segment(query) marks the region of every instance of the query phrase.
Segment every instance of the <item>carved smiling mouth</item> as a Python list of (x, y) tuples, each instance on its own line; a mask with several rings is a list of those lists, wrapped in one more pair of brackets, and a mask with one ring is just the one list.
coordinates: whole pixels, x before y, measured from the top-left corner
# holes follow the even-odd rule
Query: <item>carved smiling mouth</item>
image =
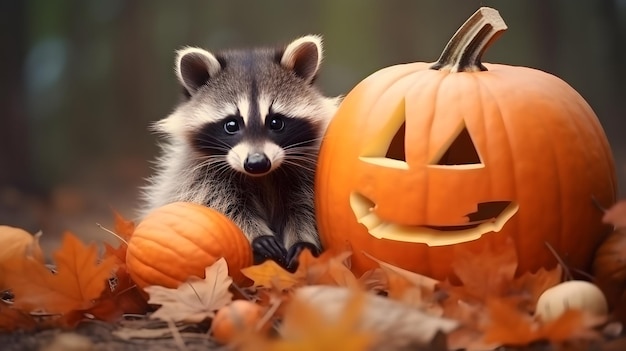
[(418, 226), (397, 224), (381, 219), (374, 211), (375, 203), (357, 191), (350, 194), (350, 204), (358, 222), (364, 225), (370, 234), (376, 238), (407, 242), (424, 243), (430, 246), (439, 246), (457, 244), (478, 239), (484, 234), (491, 232), (499, 232), (507, 221), (518, 211), (520, 205), (511, 201), (499, 201), (479, 203), (477, 211), (467, 215), (469, 221), (460, 225), (448, 226), (432, 226), (428, 225)]

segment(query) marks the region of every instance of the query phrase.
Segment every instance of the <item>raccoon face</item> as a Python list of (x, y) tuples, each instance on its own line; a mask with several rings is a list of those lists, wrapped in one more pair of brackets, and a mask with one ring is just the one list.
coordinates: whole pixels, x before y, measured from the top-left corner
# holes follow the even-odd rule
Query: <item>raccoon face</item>
[(260, 113), (252, 113), (256, 108), (244, 108), (217, 121), (205, 124), (201, 129), (194, 134), (192, 141), (194, 149), (206, 156), (226, 161), (232, 169), (251, 176), (261, 176), (271, 172), (285, 164), (313, 169), (320, 131), (320, 127), (311, 121), (297, 116), (291, 116), (275, 111), (270, 107)]
[(319, 141), (339, 102), (339, 98), (324, 97), (313, 85), (322, 59), (321, 37), (310, 35), (295, 40), (283, 48), (274, 49), (232, 50), (213, 54), (200, 48), (187, 48), (179, 51), (176, 61), (176, 73), (185, 93), (185, 99), (168, 117), (154, 124), (155, 130), (163, 134), (175, 143), (189, 149), (190, 154), (200, 163), (217, 162), (216, 166), (223, 170), (232, 169), (251, 176), (261, 176), (273, 171), (282, 165), (298, 167), (313, 173), (317, 156)]

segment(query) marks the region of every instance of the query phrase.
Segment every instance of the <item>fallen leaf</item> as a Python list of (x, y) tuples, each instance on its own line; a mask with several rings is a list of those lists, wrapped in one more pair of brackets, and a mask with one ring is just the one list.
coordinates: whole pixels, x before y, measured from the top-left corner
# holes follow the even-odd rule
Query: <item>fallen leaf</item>
[(359, 287), (360, 283), (351, 271), (349, 267), (352, 253), (348, 251), (338, 253), (328, 250), (324, 252), (318, 257), (314, 257), (309, 250), (303, 250), (299, 258), (302, 263), (294, 274), (295, 278), (299, 279), (303, 283), (300, 285), (331, 285), (351, 287)]
[(429, 277), (400, 268), (375, 258), (364, 252), (364, 255), (378, 263), (386, 278), (386, 290), (389, 298), (402, 302), (410, 306), (431, 309), (440, 309), (435, 306), (436, 302), (433, 298), (436, 286), (441, 282)]
[(495, 248), (488, 246), (481, 252), (475, 252), (465, 249), (457, 249), (455, 252), (455, 258), (452, 264), (453, 270), (455, 274), (460, 280), (463, 286), (463, 292), (469, 297), (484, 301), (491, 297), (497, 297), (506, 295), (514, 278), (518, 263), (517, 256), (513, 240), (509, 238), (506, 242), (506, 245)]
[(143, 289), (151, 296), (148, 303), (162, 306), (150, 316), (156, 318), (163, 320), (181, 321), (191, 323), (195, 323), (200, 322), (215, 315), (215, 311), (225, 306), (232, 301), (232, 293), (228, 290), (233, 281), (228, 275), (228, 268), (224, 258), (221, 258), (210, 266), (205, 269), (205, 279), (193, 276), (183, 283), (176, 289), (167, 288), (160, 286), (149, 286)]
[(515, 295), (521, 298), (521, 302), (525, 303), (525, 307), (528, 312), (534, 312), (537, 301), (543, 292), (552, 287), (562, 282), (563, 276), (563, 271), (560, 265), (550, 271), (543, 268), (534, 273), (527, 272), (522, 275), (511, 283), (510, 287), (507, 294), (511, 295)]
[(493, 299), (488, 302), (488, 318), (483, 328), (485, 342), (516, 346), (527, 345), (536, 341), (545, 340), (557, 343), (567, 341), (571, 341), (583, 339), (596, 339), (601, 335), (593, 328), (603, 323), (607, 318), (592, 315), (579, 310), (572, 309), (568, 310), (558, 318), (548, 323), (544, 324), (536, 320), (529, 314), (525, 313), (506, 301), (498, 299)]
[(615, 204), (604, 213), (602, 220), (605, 223), (613, 225), (616, 230), (622, 229), (626, 229), (626, 200), (621, 200)]
[(147, 301), (137, 287), (123, 265), (115, 272), (114, 277), (109, 280), (110, 289), (105, 289), (103, 293), (95, 302), (93, 306), (84, 312), (92, 315), (97, 319), (109, 322), (114, 322), (124, 314), (130, 313), (133, 314), (145, 314), (150, 309)]
[(285, 270), (275, 262), (271, 260), (266, 260), (263, 263), (240, 269), (242, 274), (254, 281), (253, 286), (255, 287), (274, 288), (280, 291), (292, 288), (301, 282), (295, 275)]
[(10, 332), (18, 330), (31, 330), (36, 329), (37, 323), (33, 317), (28, 313), (12, 307), (7, 304), (3, 302), (0, 302), (0, 331), (6, 331)]
[(360, 308), (359, 316), (354, 327), (359, 332), (364, 332), (376, 336), (372, 341), (372, 347), (384, 350), (400, 349), (409, 345), (427, 345), (439, 331), (447, 333), (457, 328), (458, 322), (450, 319), (433, 316), (421, 310), (387, 298), (361, 291), (344, 287), (324, 286), (308, 286), (296, 289), (294, 298), (304, 301), (326, 320), (327, 324), (340, 318), (346, 309), (356, 297), (363, 298), (363, 303)]
[(90, 308), (95, 300), (101, 295), (116, 265), (115, 260), (109, 257), (99, 260), (96, 245), (85, 246), (77, 237), (68, 232), (64, 234), (61, 247), (54, 252), (55, 272), (53, 272), (41, 262), (31, 257), (11, 260), (4, 265), (6, 282), (15, 295), (14, 306), (25, 311), (41, 310), (51, 313), (63, 314), (72, 311), (84, 310)]
[(121, 240), (120, 244), (116, 247), (108, 243), (104, 243), (106, 256), (112, 256), (117, 257), (120, 263), (125, 263), (126, 259), (126, 254), (128, 245), (127, 244), (134, 231), (135, 227), (135, 222), (125, 219), (118, 211), (112, 210), (114, 218), (114, 234)]
[(375, 336), (370, 333), (358, 330), (357, 326), (361, 318), (365, 300), (365, 292), (360, 292), (352, 295), (334, 317), (330, 317), (319, 311), (319, 306), (312, 304), (306, 297), (295, 298), (287, 306), (280, 331), (282, 338), (278, 339), (271, 339), (251, 340), (242, 346), (241, 350), (286, 351), (302, 350), (307, 351), (328, 350), (359, 351), (368, 349), (373, 341)]
[(125, 240), (128, 241), (133, 234), (136, 226), (134, 222), (123, 217), (120, 213), (113, 209), (114, 223), (114, 229), (115, 233)]

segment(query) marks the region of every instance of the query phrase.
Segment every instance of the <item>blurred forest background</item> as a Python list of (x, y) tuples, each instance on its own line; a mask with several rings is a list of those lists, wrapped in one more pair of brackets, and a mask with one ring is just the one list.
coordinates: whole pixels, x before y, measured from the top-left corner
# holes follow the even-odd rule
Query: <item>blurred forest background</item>
[(326, 94), (344, 94), (366, 76), (383, 67), (399, 63), (436, 60), (447, 41), (460, 25), (480, 6), (493, 6), (500, 12), (510, 28), (485, 56), (484, 61), (534, 67), (561, 77), (583, 95), (596, 112), (610, 140), (616, 160), (622, 198), (626, 191), (626, 0), (380, 0), (255, 1), (83, 0), (0, 0), (0, 223), (45, 232), (43, 245), (56, 246), (60, 233), (70, 229), (79, 236), (107, 240), (110, 236), (97, 227), (96, 222), (112, 227), (111, 206), (132, 219), (137, 201), (138, 188), (151, 171), (150, 161), (156, 154), (157, 138), (148, 131), (149, 123), (168, 115), (178, 98), (179, 90), (173, 72), (174, 51), (188, 44), (212, 49), (283, 43), (307, 33), (319, 33), (325, 37), (326, 56), (318, 83)]

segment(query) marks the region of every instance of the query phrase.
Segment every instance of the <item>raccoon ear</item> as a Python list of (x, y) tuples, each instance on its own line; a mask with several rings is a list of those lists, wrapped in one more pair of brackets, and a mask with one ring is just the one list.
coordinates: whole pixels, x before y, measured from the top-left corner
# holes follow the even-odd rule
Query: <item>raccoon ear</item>
[(193, 95), (200, 87), (206, 84), (209, 79), (221, 70), (221, 65), (214, 55), (207, 51), (199, 48), (191, 47), (187, 47), (177, 52), (175, 71), (179, 81), (183, 86), (189, 95)]
[(323, 54), (322, 37), (317, 35), (308, 35), (297, 39), (287, 45), (282, 55), (280, 62), (284, 67), (294, 71), (295, 74), (303, 79), (308, 83), (312, 83), (316, 76), (321, 63)]

